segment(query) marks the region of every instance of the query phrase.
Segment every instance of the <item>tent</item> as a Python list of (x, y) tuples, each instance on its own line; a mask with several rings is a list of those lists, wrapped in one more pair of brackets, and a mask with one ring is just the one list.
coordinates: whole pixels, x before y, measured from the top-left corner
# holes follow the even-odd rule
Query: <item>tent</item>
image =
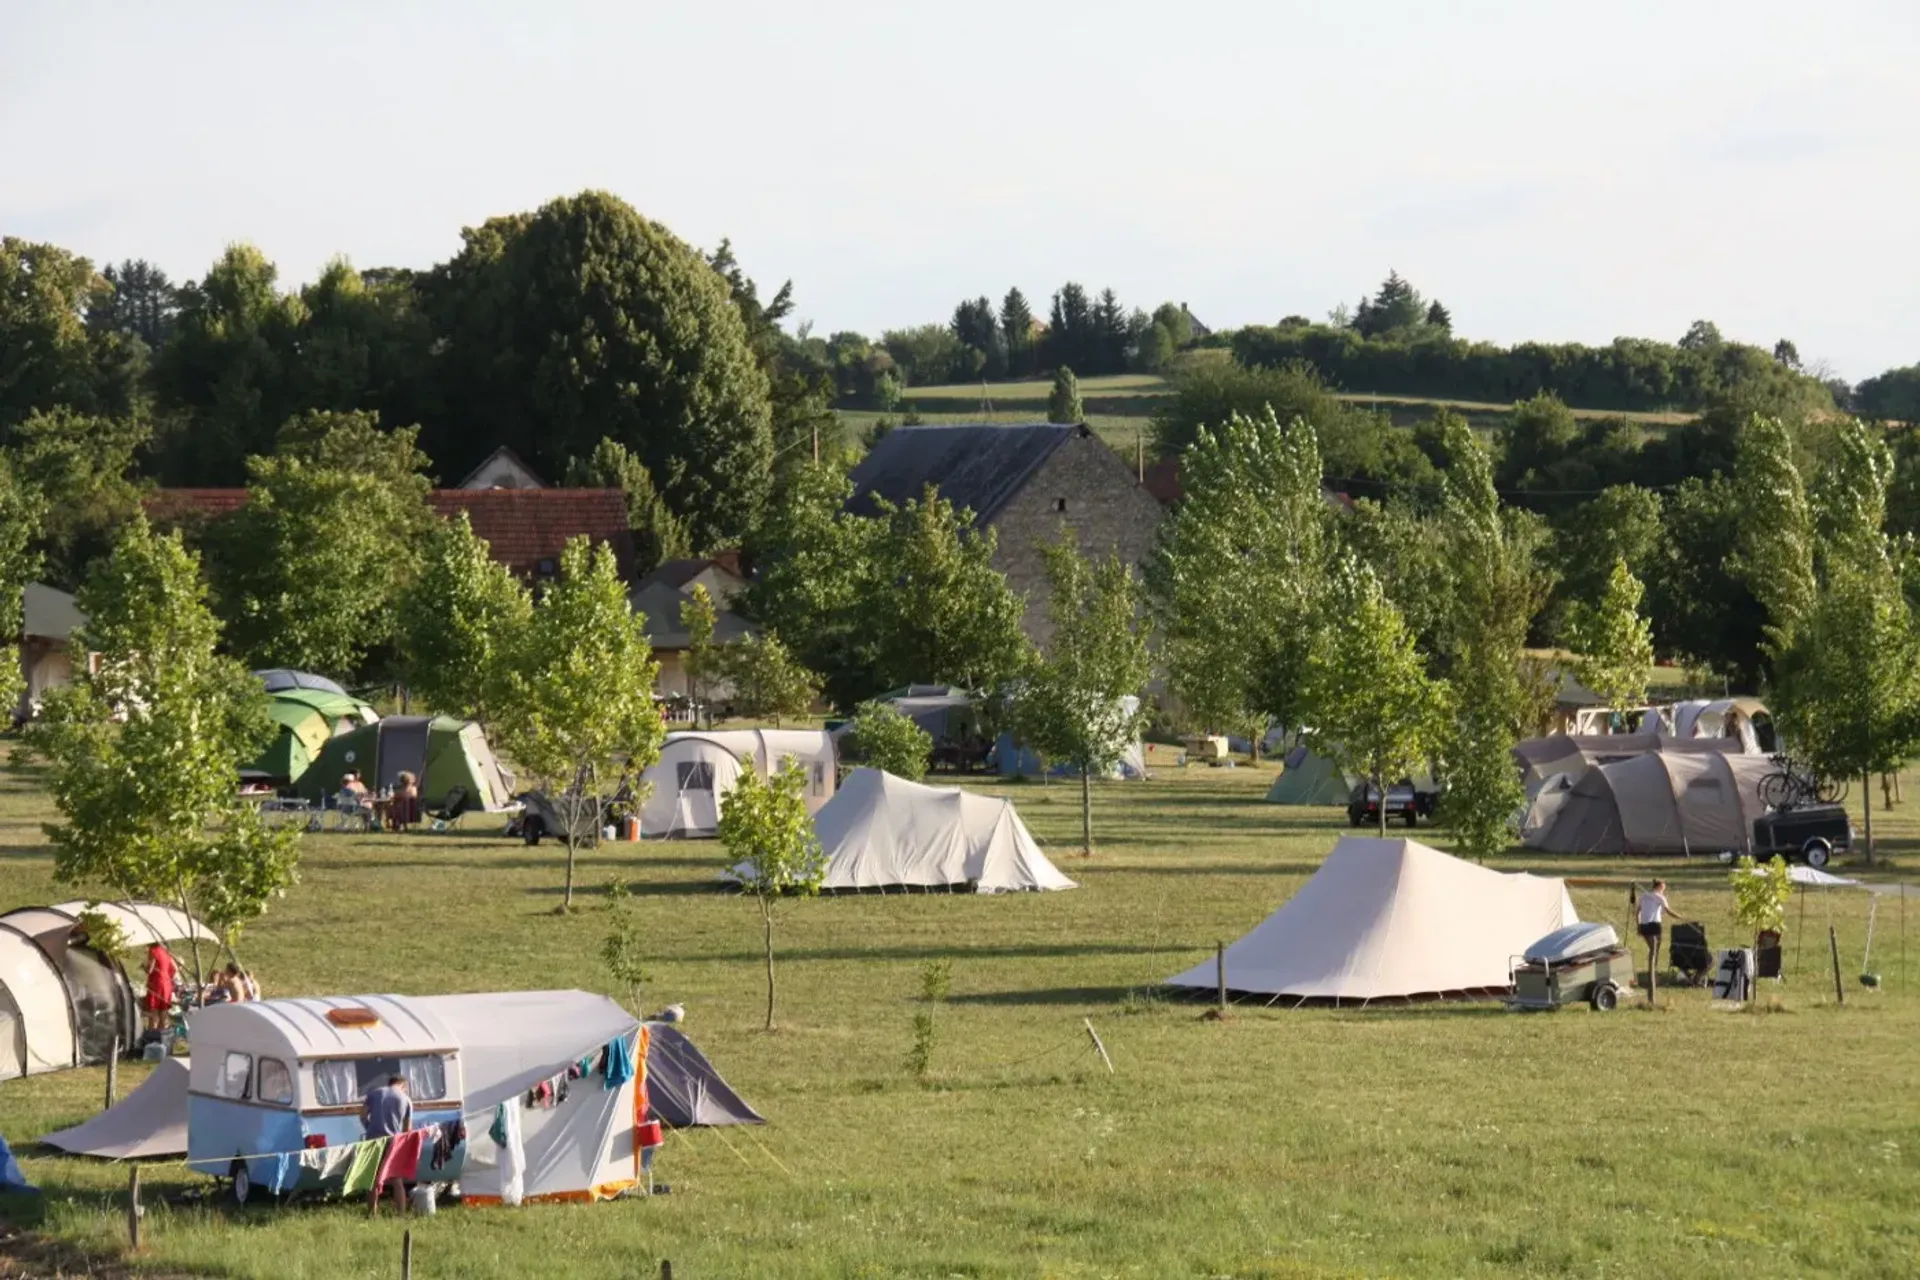
[(297, 689), (321, 691), (344, 697), (349, 696), (342, 686), (329, 678), (306, 672), (283, 668), (256, 670), (252, 674), (261, 680), (268, 692), (273, 693)]
[(1266, 796), (1268, 803), (1294, 805), (1345, 805), (1361, 779), (1345, 773), (1329, 758), (1313, 752), (1304, 744), (1298, 744), (1289, 751), (1283, 761), (1283, 769)]
[[(1500, 873), (1449, 856), (1412, 840), (1343, 836), (1319, 869), (1292, 898), (1226, 951), (1227, 981), (1233, 991), (1279, 999), (1353, 1001), (1426, 998), (1499, 992), (1511, 986), (1511, 961), (1538, 937), (1579, 919), (1561, 879)], [(1218, 977), (1211, 957), (1170, 981), (1168, 985), (1213, 991)]]
[(893, 887), (942, 888), (964, 885), (979, 893), (1068, 889), (1077, 887), (1047, 859), (1008, 800), (908, 781), (870, 767), (854, 771), (833, 799), (815, 815), (815, 828), (827, 860), (824, 889), (847, 890)]
[(140, 1159), (186, 1155), (187, 1145), (189, 1059), (176, 1057), (164, 1058), (138, 1087), (112, 1106), (80, 1124), (40, 1137), (40, 1142), (74, 1154), (114, 1159)]
[(1771, 753), (1775, 748), (1775, 736), (1770, 712), (1760, 700), (1749, 697), (1733, 697), (1714, 700), (1693, 700), (1677, 703), (1673, 708), (1673, 737), (1680, 740), (1704, 740), (1731, 739), (1739, 744), (1735, 749), (1748, 754)]
[(743, 765), (739, 757), (703, 734), (673, 734), (668, 737), (656, 762), (645, 770), (640, 780), (650, 787), (640, 813), (641, 835), (654, 838), (705, 838), (717, 834), (720, 800), (736, 783)]
[[(142, 1159), (186, 1155), (188, 1148), (188, 1086), (191, 1059), (181, 1057), (165, 1058), (135, 1090), (106, 1110), (77, 1125), (39, 1138), (40, 1142), (74, 1154), (111, 1159)], [(693, 1042), (674, 1025), (649, 1022), (650, 1044), (647, 1057), (647, 1084), (652, 1113), (670, 1125), (681, 1128), (765, 1123), (764, 1119), (731, 1088)]]
[(716, 834), (721, 801), (735, 783), (743, 766), (765, 779), (791, 758), (800, 762), (805, 776), (804, 798), (809, 812), (817, 812), (833, 795), (837, 780), (838, 757), (833, 735), (823, 730), (753, 730), (676, 732), (667, 736), (659, 760), (642, 774), (641, 781), (652, 787), (641, 813), (642, 836), (706, 837)]
[[(1034, 777), (1047, 772), (1040, 757), (1009, 731), (1002, 731), (996, 740), (990, 762), (1001, 776)], [(1133, 781), (1144, 780), (1148, 776), (1144, 744), (1136, 732), (1133, 739), (1123, 750), (1119, 761), (1107, 777)], [(1117, 701), (1127, 715), (1137, 715), (1140, 706), (1138, 697), (1127, 695)], [(1069, 765), (1054, 765), (1050, 771), (1055, 777), (1075, 773)]]
[(395, 786), (401, 771), (411, 772), (419, 781), (422, 804), (429, 809), (443, 806), (454, 789), (465, 790), (470, 807), (493, 811), (505, 809), (511, 800), (511, 788), (479, 726), (445, 717), (391, 716), (332, 738), (295, 784), (300, 794), (315, 801), (337, 792), (346, 773), (357, 772), (369, 787), (376, 790)]
[[(0, 915), (0, 1080), (107, 1061), (116, 1039), (125, 1047), (133, 1044), (140, 1025), (136, 994), (118, 960), (92, 947), (74, 930), (85, 903), (72, 902), (53, 907), (22, 907)], [(132, 945), (142, 946), (196, 936), (212, 940), (212, 930), (180, 912), (150, 904), (103, 904), (97, 909), (120, 924)]]
[(1761, 781), (1778, 767), (1767, 757), (1719, 752), (1656, 751), (1600, 765), (1575, 779), (1551, 815), (1525, 841), (1530, 848), (1565, 853), (1697, 853), (1750, 850), (1753, 821), (1768, 809), (1759, 797)]
[(1550, 777), (1563, 774), (1575, 779), (1597, 765), (1658, 751), (1681, 753), (1738, 753), (1743, 749), (1739, 741), (1729, 738), (1676, 739), (1652, 733), (1626, 734), (1558, 734), (1523, 740), (1513, 748), (1513, 756), (1521, 766), (1523, 782), (1531, 798)]
[(280, 784), (295, 783), (322, 751), (331, 738), (379, 720), (372, 707), (350, 696), (317, 689), (290, 688), (269, 694), (269, 715), (278, 730), (272, 743), (261, 755), (240, 771), (243, 780)]

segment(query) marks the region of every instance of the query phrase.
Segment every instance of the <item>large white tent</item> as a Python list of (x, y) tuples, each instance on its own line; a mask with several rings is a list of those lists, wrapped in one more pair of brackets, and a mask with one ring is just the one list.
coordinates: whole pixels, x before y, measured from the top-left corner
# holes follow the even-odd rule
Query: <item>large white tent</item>
[(908, 781), (870, 767), (856, 770), (815, 817), (816, 831), (827, 860), (824, 888), (837, 891), (895, 887), (938, 888), (965, 886), (982, 893), (1067, 889), (1077, 887), (1047, 859), (1008, 800)]
[(792, 759), (799, 763), (805, 776), (804, 797), (809, 812), (816, 812), (835, 794), (838, 760), (834, 738), (824, 730), (755, 729), (669, 733), (658, 761), (641, 775), (651, 789), (641, 814), (642, 836), (708, 837), (716, 834), (721, 801), (737, 781), (741, 767), (750, 767), (764, 780)]
[[(1292, 898), (1226, 951), (1227, 984), (1232, 991), (1277, 999), (1355, 1001), (1468, 995), (1502, 991), (1511, 985), (1511, 960), (1539, 937), (1579, 919), (1561, 879), (1500, 873), (1449, 856), (1413, 840), (1343, 836), (1319, 869)], [(1214, 990), (1218, 978), (1212, 958), (1169, 980), (1172, 986)]]

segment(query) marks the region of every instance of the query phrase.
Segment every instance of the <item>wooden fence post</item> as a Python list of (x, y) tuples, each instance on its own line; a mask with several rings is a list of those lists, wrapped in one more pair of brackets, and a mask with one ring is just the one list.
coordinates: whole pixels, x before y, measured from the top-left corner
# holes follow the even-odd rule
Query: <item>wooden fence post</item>
[(1217, 992), (1218, 1010), (1223, 1017), (1227, 1010), (1227, 994), (1228, 988), (1224, 957), (1225, 945), (1223, 941), (1217, 941), (1216, 946)]
[(671, 1261), (663, 1259), (661, 1265), (661, 1280), (672, 1280), (673, 1274), (673, 1267)]
[(413, 1252), (413, 1240), (410, 1227), (403, 1234), (403, 1241), (401, 1265), (401, 1274), (402, 1280), (411, 1280), (412, 1274)]
[(121, 1039), (117, 1034), (113, 1040), (112, 1051), (107, 1064), (107, 1070), (105, 1100), (103, 1109), (114, 1106), (117, 1094), (117, 1073), (119, 1061), (123, 1051)]
[(129, 1180), (127, 1218), (131, 1249), (137, 1253), (142, 1247), (142, 1218), (143, 1210), (140, 1200), (141, 1178), (141, 1166), (135, 1163), (129, 1165)]
[(1844, 985), (1842, 979), (1840, 962), (1837, 946), (1837, 933), (1835, 927), (1830, 924), (1829, 931), (1834, 983), (1838, 1003), (1844, 1006)]

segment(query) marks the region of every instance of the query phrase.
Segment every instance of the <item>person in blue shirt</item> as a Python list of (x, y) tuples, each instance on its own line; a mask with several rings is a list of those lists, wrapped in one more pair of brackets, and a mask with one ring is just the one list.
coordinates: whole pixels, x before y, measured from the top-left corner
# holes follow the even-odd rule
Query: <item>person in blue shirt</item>
[[(363, 1102), (363, 1131), (366, 1139), (390, 1138), (410, 1131), (413, 1127), (413, 1108), (405, 1076), (394, 1073), (385, 1084), (369, 1090)], [(409, 1210), (404, 1181), (398, 1178), (389, 1179), (395, 1202), (404, 1217)], [(370, 1214), (377, 1216), (378, 1204), (383, 1187), (377, 1180), (370, 1192)]]

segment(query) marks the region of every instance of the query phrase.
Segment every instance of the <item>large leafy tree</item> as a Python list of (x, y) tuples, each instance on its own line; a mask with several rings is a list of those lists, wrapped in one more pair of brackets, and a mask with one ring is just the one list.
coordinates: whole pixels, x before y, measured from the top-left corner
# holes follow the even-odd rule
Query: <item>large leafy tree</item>
[[(1381, 796), (1392, 782), (1422, 766), (1444, 745), (1448, 692), (1445, 683), (1431, 678), (1409, 628), (1370, 569), (1349, 558), (1338, 567), (1330, 597), (1334, 622), (1308, 661), (1305, 693), (1311, 716), (1307, 737), (1314, 750), (1338, 762), (1346, 771), (1364, 776)], [(1379, 804), (1380, 835), (1385, 836), (1386, 804)]]
[(41, 498), (45, 516), (35, 532), (35, 546), (44, 554), (47, 576), (57, 585), (71, 590), (84, 578), (87, 565), (110, 549), (119, 528), (139, 510), (140, 487), (133, 478), (137, 454), (151, 436), (146, 421), (135, 418), (107, 418), (83, 414), (63, 406), (31, 414), (13, 429), (18, 478)]
[(47, 510), (42, 494), (20, 476), (17, 468), (6, 453), (0, 451), (0, 633), (8, 638), (0, 644), (0, 704), (10, 709), (18, 703), (24, 686), (22, 666), (11, 640), (21, 634), (23, 588), (39, 571), (43, 560), (34, 544)]
[(688, 521), (697, 548), (736, 539), (753, 527), (768, 496), (773, 449), (767, 376), (757, 359), (729, 286), (700, 253), (611, 194), (590, 191), (466, 230), (464, 250), (422, 282), (426, 303), (445, 348), (439, 359), (447, 411), (426, 442), (442, 463), (457, 466), (504, 442), (550, 475), (610, 437), (637, 455), (676, 514)]
[(1799, 469), (1795, 461), (1793, 436), (1779, 418), (1756, 415), (1747, 420), (1736, 439), (1732, 491), (1746, 517), (1740, 521), (1733, 556), (1727, 568), (1766, 610), (1765, 640), (1771, 655), (1790, 647), (1793, 629), (1812, 607), (1816, 593), (1814, 523)]
[(1645, 589), (1622, 560), (1616, 560), (1605, 591), (1597, 604), (1576, 606), (1571, 613), (1568, 631), (1573, 650), (1571, 664), (1576, 676), (1608, 706), (1621, 712), (1643, 703), (1653, 662), (1651, 627), (1639, 609)]
[[(494, 727), (509, 757), (576, 809), (585, 806), (597, 813), (601, 785), (619, 757), (637, 774), (657, 760), (665, 729), (651, 697), (658, 673), (644, 616), (632, 610), (611, 549), (581, 537), (570, 540), (561, 557), (559, 578), (539, 597), (506, 668), (504, 708)], [(563, 823), (567, 852), (563, 910), (571, 910), (577, 849), (588, 833), (581, 822)]]
[(1484, 859), (1505, 844), (1508, 818), (1526, 798), (1510, 752), (1528, 730), (1535, 700), (1524, 670), (1523, 651), (1530, 624), (1546, 600), (1550, 582), (1536, 556), (1543, 537), (1536, 517), (1503, 507), (1495, 490), (1490, 459), (1464, 421), (1455, 418), (1448, 428), (1447, 448), (1452, 462), (1447, 478), (1444, 518), (1455, 589), (1448, 673), (1454, 713), (1440, 751), (1447, 787), (1442, 813), (1465, 851)]
[(1131, 567), (1112, 555), (1097, 565), (1083, 556), (1068, 530), (1057, 543), (1042, 545), (1049, 580), (1052, 632), (1042, 658), (1031, 667), (1014, 700), (1016, 731), (1044, 759), (1069, 766), (1081, 776), (1082, 854), (1093, 852), (1091, 778), (1114, 768), (1138, 735), (1142, 715), (1138, 698), (1151, 672), (1140, 598)]
[(799, 763), (789, 757), (773, 776), (764, 780), (752, 768), (743, 769), (739, 780), (722, 801), (718, 835), (729, 856), (739, 861), (743, 885), (761, 912), (767, 997), (764, 1029), (775, 1030), (774, 920), (782, 899), (816, 894), (825, 876), (825, 860), (804, 800), (805, 779)]
[(835, 386), (831, 361), (823, 347), (806, 340), (807, 326), (801, 325), (801, 338), (789, 334), (781, 327), (795, 307), (792, 281), (785, 281), (769, 300), (762, 301), (756, 284), (738, 263), (729, 241), (724, 240), (707, 261), (724, 280), (745, 325), (749, 344), (769, 383), (770, 416), (776, 474), (822, 452), (837, 452), (840, 447), (841, 423), (831, 407)]
[(1730, 478), (1718, 475), (1711, 480), (1689, 479), (1678, 486), (1662, 503), (1660, 537), (1655, 541), (1648, 565), (1648, 598), (1660, 648), (1732, 677), (1750, 688), (1762, 679), (1765, 663), (1761, 644), (1768, 611), (1743, 579), (1729, 570), (1747, 518)]
[(777, 635), (769, 632), (749, 635), (723, 646), (719, 654), (720, 671), (732, 689), (731, 704), (736, 714), (750, 719), (779, 721), (805, 716), (819, 694), (817, 677), (794, 657)]
[(112, 289), (96, 274), (90, 261), (51, 245), (0, 236), (0, 441), (29, 413), (63, 405), (84, 413), (121, 414), (133, 408), (138, 363), (128, 363), (125, 335), (109, 330), (89, 331), (83, 317), (91, 301)]
[(925, 776), (933, 747), (932, 736), (915, 721), (888, 702), (873, 700), (861, 704), (852, 718), (846, 744), (850, 756), (861, 763), (911, 781), (918, 781)]
[(115, 896), (171, 902), (219, 930), (228, 943), (294, 881), (297, 837), (291, 830), (268, 828), (237, 793), (237, 770), (270, 736), (265, 694), (242, 665), (219, 653), (220, 626), (209, 607), (196, 560), (177, 535), (159, 536), (137, 515), (79, 592), (78, 605), (88, 620), (80, 642), (101, 657), (97, 669), (50, 693), (42, 716), (29, 731), (29, 747), (50, 763), (50, 787), (62, 820), (47, 825), (59, 880), (103, 888)]
[(1320, 488), (1320, 456), (1312, 426), (1297, 418), (1282, 424), (1269, 409), (1251, 417), (1232, 413), (1216, 426), (1201, 429), (1181, 459), (1184, 499), (1162, 522), (1146, 576), (1173, 689), (1196, 725), (1213, 730), (1244, 730), (1257, 740), (1269, 720), (1295, 726), (1302, 721), (1304, 665), (1320, 626), (1325, 585), (1328, 512)]
[(401, 669), (411, 692), (437, 711), (492, 725), (505, 700), (511, 662), (524, 643), (532, 605), (527, 589), (493, 558), (485, 541), (473, 533), (465, 511), (451, 520), (437, 523), (424, 546), (417, 577), (398, 600), (395, 616)]
[(141, 258), (106, 266), (100, 274), (106, 289), (96, 290), (87, 307), (86, 320), (90, 330), (114, 333), (137, 339), (151, 353), (161, 350), (170, 337), (179, 311), (179, 291), (163, 270)]
[(429, 528), (424, 458), (414, 446), (415, 429), (381, 432), (373, 415), (314, 413), (288, 420), (277, 453), (249, 460), (249, 502), (207, 530), (206, 547), (231, 646), (256, 666), (289, 666), (350, 675), (360, 673), (370, 655), (392, 641), (396, 600), (416, 572), (418, 541)]
[(646, 573), (665, 561), (691, 555), (691, 534), (687, 522), (675, 514), (653, 482), (652, 475), (637, 455), (615, 439), (603, 438), (587, 456), (569, 459), (563, 481), (572, 487), (619, 488), (626, 498), (630, 528), (634, 536), (635, 573)]

